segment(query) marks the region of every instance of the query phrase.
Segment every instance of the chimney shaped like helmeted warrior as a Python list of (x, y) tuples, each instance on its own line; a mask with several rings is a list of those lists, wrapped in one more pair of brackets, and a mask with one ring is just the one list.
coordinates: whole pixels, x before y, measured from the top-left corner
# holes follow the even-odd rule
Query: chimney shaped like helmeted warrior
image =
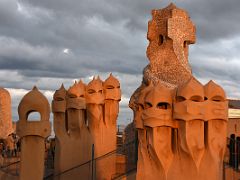
[(143, 70), (143, 80), (141, 85), (132, 95), (128, 106), (134, 110), (134, 123), (138, 133), (138, 149), (137, 180), (153, 179), (177, 180), (218, 180), (222, 178), (221, 171), (222, 173), (223, 156), (225, 151), (226, 141), (227, 105), (225, 94), (222, 88), (211, 81), (205, 87), (192, 76), (191, 68), (188, 61), (188, 46), (196, 42), (195, 31), (195, 27), (189, 17), (187, 12), (177, 7), (172, 3), (165, 8), (152, 11), (152, 19), (148, 24), (148, 32), (147, 36), (149, 43), (147, 50), (147, 56), (150, 62)]

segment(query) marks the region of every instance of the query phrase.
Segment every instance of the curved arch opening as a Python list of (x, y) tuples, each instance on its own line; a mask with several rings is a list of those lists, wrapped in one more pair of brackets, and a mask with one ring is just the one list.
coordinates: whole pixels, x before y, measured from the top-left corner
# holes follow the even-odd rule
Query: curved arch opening
[(28, 112), (27, 117), (27, 121), (40, 121), (41, 119), (41, 114), (39, 112), (35, 111), (30, 111), (32, 112)]

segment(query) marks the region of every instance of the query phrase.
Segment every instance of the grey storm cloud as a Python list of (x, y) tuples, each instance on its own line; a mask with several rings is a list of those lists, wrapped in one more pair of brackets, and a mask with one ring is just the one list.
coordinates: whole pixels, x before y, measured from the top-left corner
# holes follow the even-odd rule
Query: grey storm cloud
[[(68, 15), (74, 17), (91, 16), (95, 15), (98, 16), (102, 16), (106, 21), (110, 23), (114, 23), (119, 22), (123, 20), (127, 20), (130, 28), (137, 30), (146, 30), (146, 22), (149, 18), (151, 9), (155, 9), (162, 8), (167, 5), (171, 1), (163, 0), (152, 0), (148, 1), (142, 0), (126, 0), (122, 1), (116, 0), (111, 1), (107, 0), (101, 0), (100, 2), (97, 0), (82, 0), (78, 3), (74, 0), (64, 1), (66, 0), (53, 0), (50, 2), (47, 0), (37, 1), (39, 0), (27, 0), (31, 4), (55, 12), (62, 15)], [(196, 23), (198, 28), (198, 32), (199, 38), (207, 40), (207, 39), (212, 40), (220, 38), (224, 38), (238, 34), (239, 29), (240, 25), (237, 23), (240, 17), (239, 8), (240, 2), (237, 0), (230, 0), (226, 1), (222, 0), (197, 0), (193, 1), (189, 0), (174, 0), (173, 2), (185, 9), (189, 12), (192, 18)]]
[[(91, 76), (99, 74), (104, 79), (111, 72), (120, 79), (123, 96), (119, 118), (123, 122), (128, 122), (132, 117), (131, 111), (128, 107), (128, 99), (141, 82), (143, 68), (147, 65), (146, 50), (148, 42), (146, 38), (147, 24), (151, 17), (151, 10), (162, 8), (168, 5), (171, 1), (165, 0), (77, 0), (0, 0), (0, 85), (10, 89), (13, 103), (13, 118), (17, 120), (16, 108), (19, 101), (26, 91), (31, 89), (35, 84), (46, 93), (50, 102), (52, 94), (63, 82), (67, 88), (76, 80), (81, 78), (88, 82)], [(240, 98), (238, 91), (240, 87), (240, 63), (239, 59), (240, 37), (239, 10), (240, 0), (174, 0), (173, 2), (179, 7), (188, 11), (191, 18), (197, 28), (197, 43), (191, 46), (189, 60), (194, 74), (204, 83), (213, 79), (225, 88), (229, 97)]]

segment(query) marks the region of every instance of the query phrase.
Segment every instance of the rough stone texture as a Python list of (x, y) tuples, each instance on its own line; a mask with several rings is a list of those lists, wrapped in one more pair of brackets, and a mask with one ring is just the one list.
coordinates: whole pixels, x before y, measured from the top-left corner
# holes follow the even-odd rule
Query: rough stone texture
[[(63, 86), (55, 92), (52, 104), (52, 110), (54, 114), (54, 129), (56, 136), (55, 172), (55, 174), (61, 174), (58, 179), (74, 179), (79, 178), (88, 179), (92, 177), (91, 172), (92, 163), (86, 163), (92, 159), (93, 143), (94, 145), (94, 159), (99, 158), (95, 161), (94, 166), (95, 178), (100, 180), (103, 179), (110, 179), (116, 172), (116, 157), (114, 153), (111, 155), (105, 155), (116, 150), (116, 123), (119, 110), (119, 102), (121, 98), (121, 94), (119, 81), (114, 76), (110, 75), (104, 82), (99, 78), (94, 78), (87, 86), (81, 81), (76, 83), (66, 91)], [(65, 174), (64, 172), (76, 166), (79, 166), (74, 172), (72, 170)], [(85, 163), (87, 164), (83, 166), (78, 165)], [(102, 158), (99, 157), (105, 156)]]
[(174, 89), (179, 85), (183, 84), (192, 77), (190, 65), (189, 67), (188, 62), (188, 45), (194, 43), (195, 43), (195, 27), (184, 10), (177, 8), (174, 4), (170, 4), (169, 6), (163, 9), (157, 10), (152, 10), (152, 20), (149, 21), (148, 26), (148, 32), (147, 37), (149, 41), (149, 44), (147, 48), (147, 56), (150, 62), (150, 64), (145, 67), (143, 73), (143, 80), (142, 84), (136, 91), (132, 96), (130, 102), (130, 107), (135, 110), (136, 106), (136, 100), (138, 99), (139, 93), (150, 81), (155, 85), (159, 83), (169, 88)]
[(138, 152), (137, 179), (165, 179), (172, 180), (176, 179), (183, 180), (189, 180), (193, 179), (200, 180), (217, 180), (222, 179), (222, 168), (223, 160), (226, 144), (227, 121), (228, 117), (227, 115), (228, 105), (224, 91), (220, 86), (211, 81), (204, 86), (192, 77), (187, 83), (177, 88), (176, 93), (172, 93), (171, 89), (165, 87), (161, 85), (153, 86), (149, 85), (148, 90), (145, 94), (144, 101), (144, 107), (136, 112), (137, 116), (136, 122), (142, 121), (142, 125), (137, 127), (139, 143)]
[[(82, 166), (80, 165), (83, 164), (91, 159), (92, 139), (85, 121), (86, 108), (85, 93), (85, 84), (81, 82), (75, 82), (73, 86), (70, 87), (68, 91), (66, 91), (62, 84), (60, 89), (55, 92), (54, 97), (52, 104), (52, 110), (54, 114), (54, 129), (56, 140), (54, 170), (55, 175), (57, 175), (58, 179), (79, 179), (82, 177), (89, 177), (89, 173), (91, 172), (90, 163)], [(78, 165), (79, 167), (73, 171), (66, 173), (69, 169), (77, 167)]]
[(204, 86), (193, 77), (187, 60), (188, 52), (188, 44), (195, 42), (195, 29), (186, 12), (178, 8), (171, 3), (168, 7), (160, 10), (153, 10), (152, 14), (153, 18), (149, 23), (148, 35), (149, 43), (147, 53), (150, 63), (144, 70), (144, 75), (142, 85), (135, 92), (132, 96), (129, 105), (134, 110), (134, 122), (137, 129), (139, 142), (138, 149), (137, 179), (148, 180), (146, 179), (187, 180), (217, 180), (222, 179), (222, 168), (223, 160), (226, 144), (226, 140), (228, 113), (228, 103), (223, 89), (212, 81)]
[(8, 135), (12, 133), (13, 131), (12, 125), (11, 108), (11, 98), (9, 93), (6, 89), (2, 88), (0, 88), (0, 139), (4, 139), (8, 137)]
[[(119, 110), (119, 102), (121, 98), (120, 84), (118, 80), (111, 75), (103, 82), (98, 78), (93, 80), (88, 84), (86, 92), (87, 94), (87, 112), (89, 123), (89, 127), (93, 138), (94, 146), (94, 150), (95, 158), (98, 158), (108, 153), (110, 153), (116, 150), (116, 123)], [(96, 161), (96, 179), (102, 180), (105, 179), (111, 179), (116, 172), (116, 157), (114, 152), (112, 155), (105, 156), (105, 157)]]
[[(36, 87), (34, 87), (33, 90), (26, 94), (22, 99), (18, 107), (19, 120), (17, 123), (17, 133), (21, 139), (20, 173), (19, 178), (21, 180), (31, 180), (33, 179), (38, 180), (42, 180), (44, 176), (44, 165), (45, 159), (44, 161), (45, 151), (45, 140), (51, 133), (51, 129), (49, 120), (50, 112), (50, 107), (48, 101), (44, 95), (40, 93)], [(28, 117), (31, 112), (38, 112), (41, 117), (38, 121), (29, 121)]]

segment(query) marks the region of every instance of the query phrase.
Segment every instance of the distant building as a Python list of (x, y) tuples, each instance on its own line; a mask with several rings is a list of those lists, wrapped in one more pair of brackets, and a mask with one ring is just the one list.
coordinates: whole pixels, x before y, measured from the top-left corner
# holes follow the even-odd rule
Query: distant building
[(236, 136), (240, 136), (240, 100), (234, 100), (230, 99), (229, 102), (229, 109), (228, 114), (229, 118), (228, 125), (228, 131), (227, 135), (229, 138), (231, 134), (235, 134)]

